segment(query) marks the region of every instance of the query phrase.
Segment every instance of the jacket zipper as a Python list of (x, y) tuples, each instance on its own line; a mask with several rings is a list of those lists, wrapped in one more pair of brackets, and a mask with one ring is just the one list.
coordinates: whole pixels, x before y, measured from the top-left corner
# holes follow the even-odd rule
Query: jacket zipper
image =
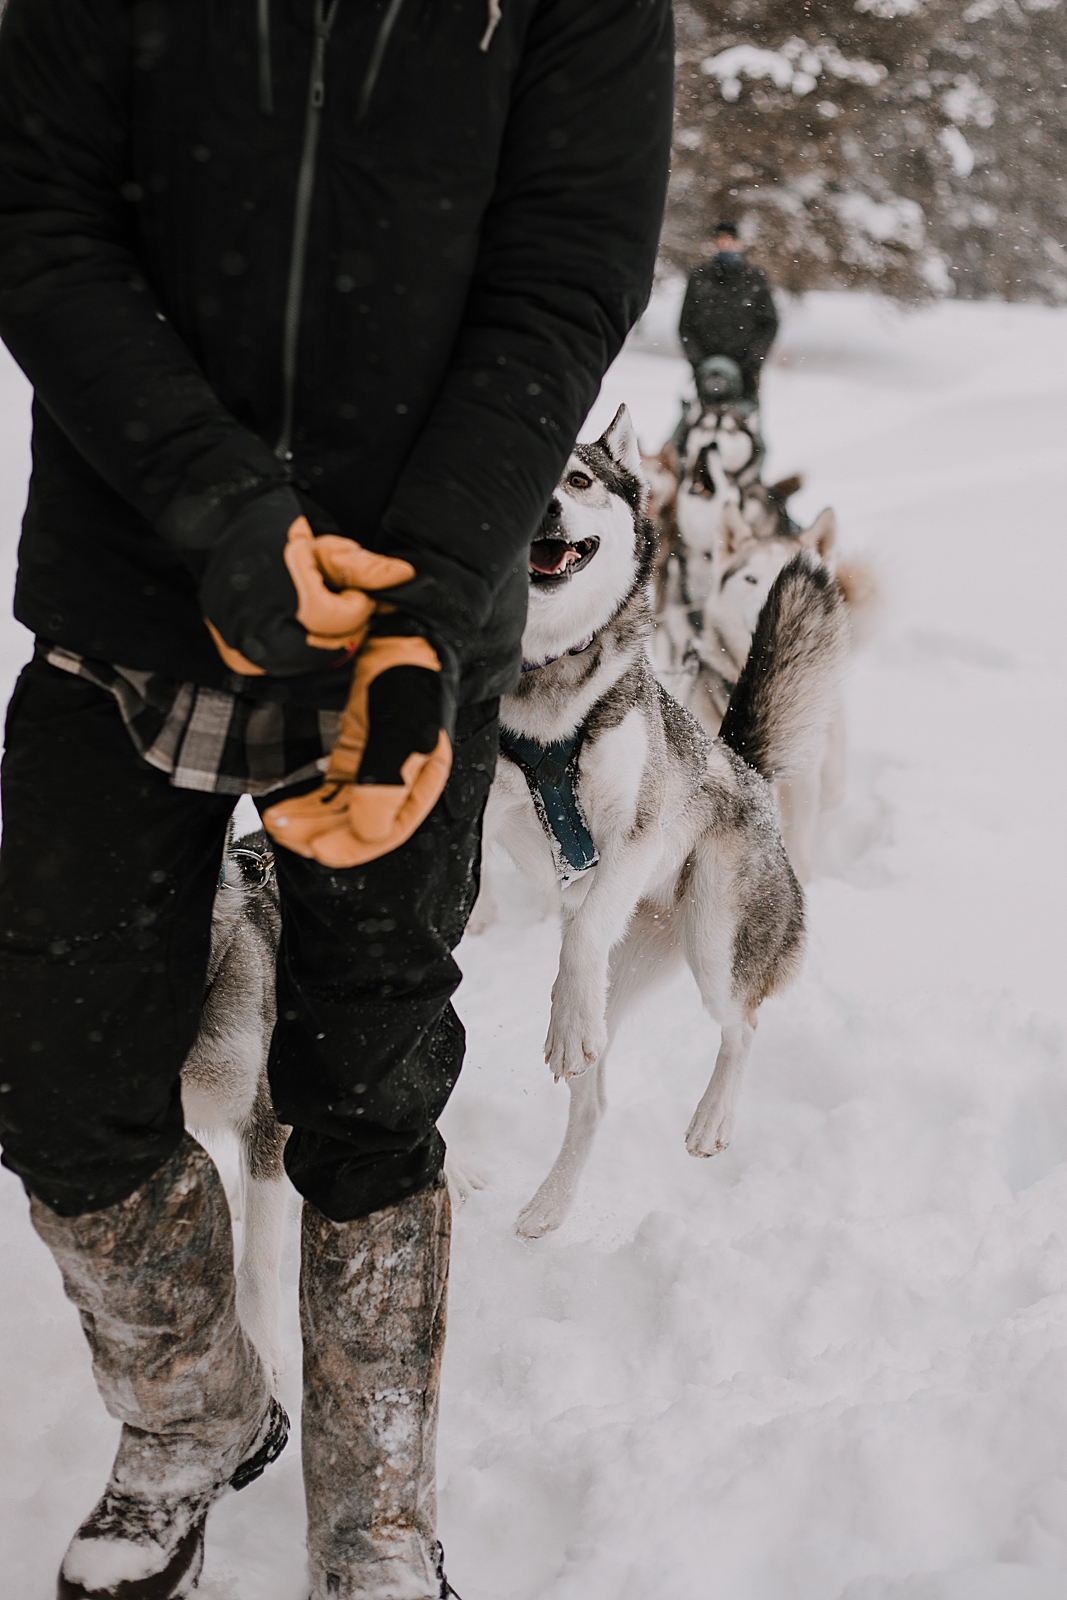
[[(291, 461), (300, 323), (309, 231), (325, 85), (324, 73), (326, 49), (341, 0), (331, 0), (327, 11), (322, 0), (315, 0), (314, 39), (302, 151), (298, 175), (283, 331), (282, 369), (284, 398), (282, 428), (273, 452), (280, 460)], [(385, 51), (403, 0), (389, 0), (377, 33), (361, 89), (356, 121), (366, 117), (378, 78)]]
[(270, 33), (270, 0), (257, 0), (258, 78), (260, 111), (269, 116), (274, 111)]

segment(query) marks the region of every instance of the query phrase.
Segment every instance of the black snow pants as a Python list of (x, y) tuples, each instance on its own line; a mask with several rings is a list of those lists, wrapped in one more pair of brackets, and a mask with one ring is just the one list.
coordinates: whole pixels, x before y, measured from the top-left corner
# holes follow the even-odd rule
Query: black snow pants
[[(205, 986), (212, 907), (233, 798), (179, 789), (137, 755), (110, 694), (36, 659), (22, 672), (9, 708), (2, 776), (4, 833), (0, 855), (0, 1129), (5, 1161), (29, 1191), (64, 1216), (102, 1209), (127, 1197), (171, 1156), (183, 1135), (179, 1071), (196, 1035)], [(441, 801), (410, 841), (390, 855), (361, 867), (337, 871), (276, 848), (283, 926), (278, 962), (278, 1018), (268, 1065), (277, 1117), (293, 1126), (284, 1161), (296, 1188), (330, 1219), (345, 1222), (389, 1205), (438, 1180), (445, 1150), (435, 1125), (461, 1070), (465, 1033), (449, 1001), (461, 976), (452, 955), (473, 904), (479, 875), (481, 822), (498, 748), (496, 700), (460, 711), (452, 773)]]

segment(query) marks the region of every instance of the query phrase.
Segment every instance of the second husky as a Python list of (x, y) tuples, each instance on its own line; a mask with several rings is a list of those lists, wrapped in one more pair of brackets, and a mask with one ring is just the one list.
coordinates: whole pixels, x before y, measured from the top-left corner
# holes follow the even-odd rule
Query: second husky
[(607, 1048), (629, 1004), (685, 960), (722, 1035), (713, 1073), (686, 1132), (689, 1154), (708, 1157), (727, 1147), (733, 1135), (739, 1091), (761, 1002), (795, 978), (805, 942), (803, 896), (782, 845), (769, 783), (810, 766), (834, 710), (848, 641), (842, 596), (830, 572), (805, 554), (787, 564), (770, 592), (718, 740), (713, 741), (655, 680), (646, 647), (652, 624), (647, 590), (655, 552), (637, 439), (624, 406), (597, 444), (576, 446), (531, 549), (530, 602), (521, 685), (502, 701), (502, 757), (489, 802), (485, 831), (543, 888), (562, 882), (562, 946), (545, 1051), (553, 1075), (569, 1081), (572, 1098), (566, 1138), (555, 1165), (517, 1222), (520, 1233), (536, 1237), (559, 1225), (573, 1199), (603, 1108)]

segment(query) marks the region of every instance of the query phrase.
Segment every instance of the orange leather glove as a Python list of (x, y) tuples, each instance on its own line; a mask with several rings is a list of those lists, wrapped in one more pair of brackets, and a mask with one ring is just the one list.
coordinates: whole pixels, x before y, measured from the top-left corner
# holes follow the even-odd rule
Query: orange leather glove
[[(356, 655), (350, 694), (323, 785), (313, 793), (274, 805), (263, 814), (264, 826), (276, 841), (296, 853), (334, 867), (352, 867), (385, 855), (407, 840), (438, 801), (451, 770), (452, 750), (447, 730), (441, 663), (431, 644), (389, 606), (375, 619), (376, 603), (367, 592), (402, 585), (415, 577), (415, 570), (407, 561), (378, 555), (339, 535), (316, 536), (302, 515), (291, 522), (282, 554), (296, 597), (295, 622), (303, 636), (298, 647), (333, 653), (335, 666)], [(228, 643), (212, 620), (204, 618), (220, 655), (232, 672), (259, 677), (267, 670)], [(289, 646), (288, 663), (300, 659)]]
[(323, 784), (312, 793), (278, 803), (263, 813), (264, 828), (281, 846), (334, 868), (348, 868), (377, 859), (407, 841), (439, 800), (452, 766), (452, 747), (444, 722), (442, 665), (432, 645), (422, 635), (389, 631), (403, 626), (394, 615), (379, 615), (357, 655), (350, 694)]
[[(334, 534), (316, 538), (305, 516), (299, 516), (290, 524), (282, 556), (298, 602), (293, 615), (303, 631), (305, 645), (321, 651), (346, 653), (341, 662), (359, 649), (376, 606), (365, 591), (389, 588), (412, 580), (416, 571), (408, 562), (370, 552), (354, 541)], [(211, 618), (204, 618), (217, 649), (230, 670), (244, 676), (263, 676), (268, 669), (254, 662), (226, 640)]]

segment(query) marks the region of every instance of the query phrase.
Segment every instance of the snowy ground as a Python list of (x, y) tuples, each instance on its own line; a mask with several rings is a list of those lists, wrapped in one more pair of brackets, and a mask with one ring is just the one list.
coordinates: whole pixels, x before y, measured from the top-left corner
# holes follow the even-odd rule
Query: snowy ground
[[(907, 318), (865, 299), (824, 295), (792, 309), (764, 391), (772, 474), (805, 469), (804, 514), (835, 505), (845, 547), (876, 559), (886, 597), (881, 632), (851, 674), (851, 798), (826, 829), (819, 877), (810, 890), (811, 954), (796, 989), (765, 1007), (734, 1148), (710, 1164), (687, 1157), (682, 1136), (713, 1059), (715, 1039), (688, 978), (656, 996), (633, 1022), (613, 1058), (610, 1109), (575, 1212), (556, 1237), (520, 1243), (511, 1222), (554, 1158), (567, 1107), (540, 1060), (558, 937), (514, 881), (501, 926), (461, 947), (470, 1059), (444, 1125), (454, 1148), (489, 1180), (457, 1218), (440, 1460), (441, 1520), (451, 1576), (466, 1600), (1061, 1600), (1067, 1589), (1067, 988), (1063, 981), (1064, 455), (1067, 426), (1067, 311), (950, 304)], [(10, 1176), (0, 1178), (2, 1590), (20, 1600), (47, 1600), (66, 1538), (103, 1483), (116, 1433), (97, 1403), (80, 1334)], [(300, 1467), (293, 1449), (262, 1482), (213, 1513), (203, 1600), (302, 1600)], [(589, 433), (627, 400), (647, 445), (658, 446), (672, 424), (683, 367), (645, 342), (608, 375)], [(0, 369), (0, 531), (3, 561), (12, 561), (26, 474), (24, 385), (8, 365)], [(297, 1403), (293, 1241), (287, 1261), (288, 1398)], [(0, 669), (9, 682), (29, 643), (12, 623), (0, 633)]]

